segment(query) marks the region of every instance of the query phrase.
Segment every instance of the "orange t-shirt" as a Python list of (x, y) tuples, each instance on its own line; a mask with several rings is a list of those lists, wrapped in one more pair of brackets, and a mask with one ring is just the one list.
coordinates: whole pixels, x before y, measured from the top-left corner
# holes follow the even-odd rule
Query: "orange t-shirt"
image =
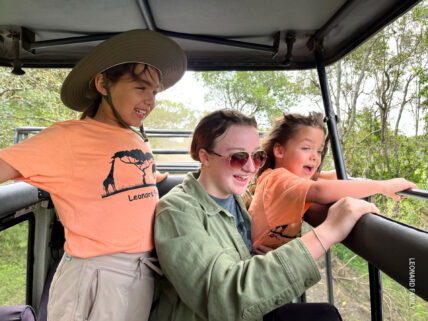
[(283, 168), (276, 169), (268, 169), (258, 178), (256, 190), (250, 207), (249, 212), (252, 218), (252, 233), (253, 247), (256, 248), (261, 245), (276, 248), (292, 240), (300, 235), (302, 220), (304, 214), (310, 205), (310, 202), (306, 202), (306, 195), (313, 181), (301, 178)]
[(99, 122), (87, 117), (83, 120), (75, 120), (57, 123), (29, 139), (0, 151), (0, 158), (22, 174), (18, 179), (49, 192), (65, 230), (65, 251), (70, 255), (84, 258), (119, 252), (135, 253), (153, 250), (154, 246), (152, 231), (155, 205), (158, 199), (155, 174), (156, 168), (150, 146), (132, 131)]

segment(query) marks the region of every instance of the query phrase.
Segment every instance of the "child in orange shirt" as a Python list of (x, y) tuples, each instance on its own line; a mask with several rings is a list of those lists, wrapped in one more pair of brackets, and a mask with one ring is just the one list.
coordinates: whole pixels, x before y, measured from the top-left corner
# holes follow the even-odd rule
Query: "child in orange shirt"
[(257, 183), (249, 211), (253, 219), (252, 230), (253, 248), (257, 248), (261, 245), (275, 248), (300, 236), (303, 215), (309, 207), (311, 202), (322, 204), (328, 204), (336, 201), (345, 196), (360, 198), (366, 197), (378, 193), (386, 195), (398, 201), (400, 197), (394, 193), (410, 188), (416, 188), (415, 184), (402, 178), (378, 181), (372, 180), (357, 181), (343, 180), (331, 180), (331, 174), (321, 173), (320, 178), (326, 179), (317, 181), (313, 180), (317, 175), (323, 149), (326, 130), (321, 113), (312, 113), (308, 116), (296, 114), (286, 114), (276, 122), (274, 126), (264, 139), (262, 147), (266, 152), (268, 159), (264, 166), (260, 168), (255, 178)]
[[(81, 119), (56, 123), (28, 140), (0, 151), (0, 182), (12, 179), (24, 181), (49, 192), (65, 231), (65, 253), (56, 271), (50, 287), (48, 307), (48, 321), (95, 320), (148, 320), (154, 289), (153, 265), (153, 223), (155, 206), (158, 200), (156, 168), (150, 146), (146, 139), (142, 125), (144, 120), (155, 107), (155, 96), (158, 91), (170, 87), (180, 79), (186, 70), (186, 56), (180, 47), (170, 38), (149, 30), (131, 30), (114, 36), (95, 47), (75, 66), (64, 81), (61, 91), (61, 99), (67, 107), (83, 113)], [(140, 127), (140, 134), (130, 127)]]

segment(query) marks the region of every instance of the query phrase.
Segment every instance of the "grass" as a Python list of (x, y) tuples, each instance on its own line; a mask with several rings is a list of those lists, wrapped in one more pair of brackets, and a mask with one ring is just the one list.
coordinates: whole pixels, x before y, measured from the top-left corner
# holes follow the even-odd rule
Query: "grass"
[(28, 224), (25, 221), (8, 229), (0, 232), (0, 306), (25, 304), (26, 296), (26, 277), (27, 255), (27, 246)]
[[(412, 293), (395, 281), (386, 275), (382, 273), (383, 301), (384, 321), (391, 320), (396, 321), (400, 320), (411, 321), (423, 321), (428, 320), (428, 303)], [(359, 300), (362, 297), (366, 298), (366, 293), (361, 292), (368, 290), (368, 286), (367, 277), (368, 273), (367, 262), (361, 258), (357, 256), (342, 244), (338, 244), (333, 247), (332, 252), (333, 262), (336, 257), (340, 265), (337, 270), (333, 269), (333, 277), (340, 277), (340, 283), (348, 292), (352, 292), (355, 300)], [(352, 318), (344, 318), (347, 320), (357, 320)]]

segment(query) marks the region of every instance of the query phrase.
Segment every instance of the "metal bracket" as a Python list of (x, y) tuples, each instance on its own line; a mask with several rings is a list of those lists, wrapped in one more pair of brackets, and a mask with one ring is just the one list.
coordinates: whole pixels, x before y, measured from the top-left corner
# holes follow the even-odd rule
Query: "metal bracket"
[(46, 200), (50, 198), (50, 194), (47, 192), (41, 189), (38, 189), (38, 198), (41, 200)]
[[(326, 116), (323, 118), (323, 122), (327, 123), (330, 119), (330, 118), (329, 116)], [(339, 123), (340, 121), (340, 120), (336, 114), (334, 115), (336, 123)]]
[(31, 49), (31, 45), (35, 42), (35, 33), (30, 30), (26, 28), (22, 27), (21, 30), (21, 44), (23, 49), (30, 53), (35, 54), (35, 50), (33, 49)]
[(296, 36), (294, 32), (289, 32), (285, 33), (284, 31), (280, 31), (274, 34), (274, 42), (273, 46), (274, 48), (274, 52), (271, 59), (276, 60), (283, 59), (282, 65), (289, 64), (292, 54), (293, 46), (296, 39)]
[(13, 58), (12, 62), (13, 70), (10, 72), (15, 75), (24, 75), (25, 73), (22, 69), (22, 63), (19, 58), (20, 56), (20, 33), (16, 32), (11, 32), (9, 36), (12, 40), (12, 52)]

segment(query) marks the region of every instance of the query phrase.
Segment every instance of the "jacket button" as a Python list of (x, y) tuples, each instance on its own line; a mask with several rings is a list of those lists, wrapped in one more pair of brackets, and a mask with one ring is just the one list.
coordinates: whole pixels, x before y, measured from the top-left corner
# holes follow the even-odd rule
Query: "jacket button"
[(278, 306), (283, 304), (283, 300), (279, 299), (276, 299), (275, 301), (275, 305), (277, 305)]

